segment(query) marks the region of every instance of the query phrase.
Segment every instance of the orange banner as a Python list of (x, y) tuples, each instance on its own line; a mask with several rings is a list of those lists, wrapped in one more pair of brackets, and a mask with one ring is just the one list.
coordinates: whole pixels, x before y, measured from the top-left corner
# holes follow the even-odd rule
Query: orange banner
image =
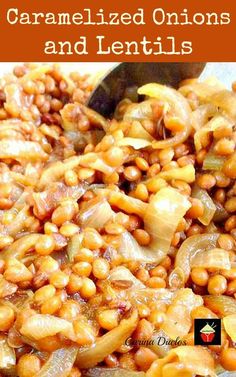
[(236, 61), (236, 50), (233, 45), (236, 35), (236, 9), (235, 2), (231, 0), (171, 0), (130, 0), (129, 2), (122, 0), (116, 2), (104, 0), (97, 2), (93, 0), (68, 1), (40, 0), (2, 0), (0, 6), (0, 28), (1, 38), (0, 61), (125, 61), (138, 61), (142, 62), (155, 61)]

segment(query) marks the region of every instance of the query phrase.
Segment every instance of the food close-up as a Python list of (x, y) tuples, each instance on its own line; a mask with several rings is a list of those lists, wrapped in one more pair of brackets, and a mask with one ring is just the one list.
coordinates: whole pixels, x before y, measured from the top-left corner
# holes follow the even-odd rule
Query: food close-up
[[(97, 77), (73, 72), (65, 74), (61, 64), (27, 64), (15, 65), (12, 73), (1, 75), (0, 82), (0, 376), (44, 377), (197, 377), (236, 376), (236, 93), (236, 81), (230, 89), (217, 79), (185, 79), (176, 89), (152, 81), (128, 93), (117, 105), (112, 115), (107, 118), (87, 106), (88, 99), (96, 84)], [(205, 322), (198, 328), (200, 342), (196, 344), (195, 322), (198, 318)], [(220, 343), (214, 342), (217, 335)]]

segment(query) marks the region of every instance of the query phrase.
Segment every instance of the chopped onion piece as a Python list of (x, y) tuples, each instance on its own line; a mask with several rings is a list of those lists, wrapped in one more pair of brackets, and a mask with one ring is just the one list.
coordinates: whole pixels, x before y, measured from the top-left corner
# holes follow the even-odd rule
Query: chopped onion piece
[(40, 370), (35, 376), (36, 377), (66, 377), (69, 375), (75, 361), (78, 350), (78, 348), (76, 347), (68, 347), (70, 348), (66, 348), (58, 349), (51, 353), (50, 357)]
[(35, 216), (41, 220), (45, 218), (50, 216), (53, 211), (62, 200), (67, 198), (71, 198), (76, 201), (86, 192), (85, 185), (81, 184), (74, 186), (67, 186), (63, 183), (51, 183), (45, 191), (38, 192), (34, 192), (32, 196), (33, 205), (33, 209)]
[(95, 368), (89, 369), (84, 371), (83, 373), (83, 377), (145, 377), (145, 373), (131, 370), (127, 370), (122, 368), (111, 368), (97, 367)]
[[(169, 377), (171, 372), (171, 376), (179, 376), (183, 374), (187, 376), (194, 376), (217, 377), (214, 371), (215, 370), (214, 361), (213, 357), (207, 349), (199, 346), (180, 346), (171, 350), (166, 357), (162, 359), (158, 359), (154, 362), (146, 373), (146, 377)], [(173, 374), (174, 370), (176, 370), (176, 374)], [(171, 371), (169, 374), (169, 369)]]
[(72, 103), (65, 105), (63, 109), (60, 112), (62, 119), (62, 125), (65, 131), (77, 131), (80, 118), (86, 116), (91, 124), (93, 124), (102, 128), (106, 131), (108, 128), (109, 124), (103, 116), (91, 109), (81, 104), (77, 103), (73, 104)]
[(129, 269), (123, 266), (118, 266), (112, 270), (109, 276), (109, 280), (110, 282), (117, 281), (127, 281), (132, 282), (132, 290), (135, 286), (135, 288), (145, 288), (145, 285), (132, 274)]
[(2, 371), (10, 369), (16, 365), (16, 358), (14, 349), (9, 346), (7, 341), (7, 337), (3, 335), (0, 335), (0, 370)]
[(223, 126), (227, 126), (232, 128), (234, 124), (231, 120), (224, 116), (219, 114), (217, 114), (203, 127), (197, 131), (194, 135), (194, 142), (197, 153), (198, 152), (203, 148), (202, 141), (204, 139), (211, 133), (219, 128)]
[(133, 121), (140, 121), (144, 120), (149, 119), (149, 120), (153, 118), (153, 114), (152, 107), (156, 102), (157, 104), (157, 100), (153, 99), (148, 99), (150, 100), (142, 101), (142, 102), (129, 105), (124, 115), (123, 120), (128, 122)]
[(229, 253), (225, 250), (219, 248), (215, 248), (213, 249), (200, 251), (193, 256), (191, 260), (191, 268), (199, 267), (213, 269), (224, 269), (229, 270), (231, 267), (231, 265), (229, 257)]
[(227, 90), (221, 90), (223, 91), (218, 91), (212, 94), (209, 99), (210, 99), (211, 103), (223, 110), (235, 123), (236, 119), (236, 96), (235, 92)]
[(175, 267), (171, 272), (168, 278), (168, 284), (171, 290), (172, 289), (176, 289), (183, 288), (185, 284), (185, 278), (183, 270), (179, 267)]
[(148, 263), (159, 263), (166, 255), (168, 253), (172, 238), (179, 222), (183, 217), (189, 208), (190, 204), (186, 197), (173, 188), (165, 187), (158, 191), (147, 206), (143, 217), (144, 223), (144, 227), (151, 237), (151, 242), (149, 247), (141, 247), (137, 242), (132, 235), (127, 232), (122, 234), (120, 244), (119, 251), (123, 258), (128, 261), (132, 260), (136, 260)]
[(30, 70), (23, 76), (20, 79), (21, 82), (24, 82), (32, 80), (38, 80), (43, 79), (41, 78), (45, 76), (43, 75), (50, 73), (53, 69), (52, 65), (46, 64), (41, 65), (40, 63), (40, 65)]
[(80, 211), (78, 219), (80, 224), (84, 227), (91, 227), (96, 229), (100, 229), (103, 228), (106, 223), (113, 217), (114, 213), (111, 208), (110, 205), (105, 198), (101, 198), (97, 197), (94, 199), (90, 200), (87, 204), (87, 206)]
[(71, 331), (72, 327), (71, 323), (63, 319), (50, 315), (36, 314), (26, 319), (23, 324), (20, 330), (21, 334), (31, 339), (38, 340), (44, 338), (48, 336), (56, 335), (58, 333), (64, 333), (66, 336), (66, 333)]
[(28, 251), (34, 248), (35, 245), (40, 235), (39, 233), (33, 233), (24, 236), (12, 243), (6, 250), (1, 253), (1, 257), (4, 259), (13, 258), (19, 259), (23, 258)]
[(135, 329), (137, 325), (138, 319), (138, 315), (136, 310), (134, 310), (129, 318), (123, 319), (117, 327), (108, 332), (104, 335), (100, 337), (92, 347), (88, 348), (79, 349), (76, 360), (76, 364), (77, 364), (79, 368), (91, 368), (95, 366), (100, 362), (103, 361), (106, 356), (116, 351), (125, 341), (132, 333)]
[(219, 223), (226, 220), (230, 215), (223, 206), (223, 205), (218, 202), (214, 202), (216, 209), (213, 219), (214, 222)]
[(216, 377), (214, 370), (214, 361), (213, 357), (208, 350), (202, 347), (190, 346), (181, 346), (174, 349), (169, 352), (178, 357), (180, 362), (184, 364), (185, 368), (194, 374), (201, 376), (205, 376)]
[(167, 139), (153, 142), (153, 148), (160, 149), (171, 147), (183, 142), (187, 139), (191, 132), (192, 127), (190, 118), (191, 114), (191, 109), (186, 98), (183, 97), (182, 94), (173, 89), (166, 86), (154, 83), (150, 83), (143, 86), (138, 90), (138, 94), (148, 96), (152, 98), (156, 98), (163, 101), (169, 105), (170, 109), (171, 116), (176, 117), (184, 126), (184, 130), (180, 132), (176, 133), (176, 135)]
[(233, 342), (236, 342), (236, 314), (231, 314), (233, 315), (229, 315), (223, 318), (223, 321), (224, 327), (227, 333), (231, 338)]
[(171, 304), (168, 308), (166, 314), (166, 318), (164, 322), (160, 327), (171, 339), (175, 339), (178, 337), (182, 337), (187, 335), (192, 325), (191, 312), (194, 308), (202, 305), (203, 303), (202, 297), (193, 293), (191, 289), (187, 288), (183, 288), (177, 291)]
[(190, 204), (186, 197), (174, 189), (169, 187), (165, 187), (158, 191), (153, 197), (148, 205), (147, 209), (144, 216), (144, 225), (145, 229), (151, 237), (151, 241), (150, 246), (151, 250), (155, 251), (156, 253), (157, 262), (164, 258), (167, 253), (168, 253), (172, 238), (180, 221), (184, 216), (187, 211), (190, 207)]
[(195, 181), (195, 170), (193, 165), (191, 164), (190, 164), (183, 167), (170, 169), (170, 170), (163, 171), (157, 174), (156, 176), (157, 178), (161, 178), (165, 180), (169, 181), (173, 179), (180, 180), (182, 180), (188, 183), (191, 183)]
[(216, 247), (219, 234), (215, 233), (209, 233), (207, 234), (195, 235), (187, 238), (182, 244), (178, 250), (175, 259), (175, 267), (178, 267), (183, 270), (185, 277), (185, 283), (188, 279), (190, 274), (191, 268), (191, 261), (192, 257), (198, 253), (199, 251), (208, 250)]
[(81, 247), (82, 243), (83, 235), (81, 234), (76, 234), (72, 236), (68, 243), (67, 250), (67, 254), (70, 262), (73, 262), (75, 257), (78, 253)]
[(0, 298), (3, 298), (9, 296), (13, 294), (17, 291), (18, 287), (16, 284), (9, 282), (2, 276), (4, 275), (0, 275)]
[(180, 87), (179, 92), (186, 96), (191, 92), (194, 92), (202, 102), (212, 102), (209, 100), (211, 96), (224, 88), (224, 87), (219, 81), (217, 82), (212, 83), (202, 82), (196, 82), (192, 84), (188, 85), (183, 85), (185, 86)]
[(80, 104), (82, 110), (87, 117), (91, 124), (97, 126), (101, 128), (103, 128), (104, 131), (108, 131), (109, 127), (109, 122), (100, 114), (88, 107), (84, 105)]
[(158, 250), (152, 250), (151, 248), (145, 247), (141, 247), (137, 242), (133, 236), (128, 232), (125, 232), (121, 234), (120, 239), (119, 254), (120, 253), (125, 261), (131, 261), (133, 260), (148, 263), (154, 263), (158, 261), (159, 259), (159, 255)]
[(133, 147), (133, 148), (138, 150), (139, 149), (145, 148), (151, 145), (151, 142), (141, 138), (138, 138), (126, 137), (117, 142), (118, 146), (129, 146)]
[(211, 118), (216, 114), (218, 110), (217, 107), (209, 103), (209, 104), (200, 105), (196, 110), (192, 112), (191, 117), (193, 129), (194, 128), (196, 132), (197, 131), (203, 127), (208, 121)]
[(110, 191), (112, 190), (107, 190), (109, 203), (113, 206), (115, 206), (121, 209), (125, 212), (131, 214), (136, 214), (140, 216), (141, 217), (143, 217), (148, 205), (148, 204), (140, 200), (126, 195), (120, 192)]
[(198, 217), (198, 219), (202, 224), (207, 226), (212, 220), (214, 216), (216, 209), (216, 207), (213, 201), (205, 189), (201, 189), (196, 185), (193, 190), (192, 193), (192, 197), (200, 200), (204, 206), (204, 212), (202, 216)]
[(28, 218), (30, 215), (29, 207), (28, 205), (24, 205), (24, 206), (16, 215), (11, 222), (11, 223), (4, 226), (3, 227), (2, 233), (6, 234), (10, 236), (15, 236), (25, 228), (25, 222)]
[(0, 300), (0, 304), (6, 305), (11, 307), (16, 313), (20, 312), (30, 301), (31, 303), (34, 294), (33, 291), (29, 290), (26, 290), (22, 292), (17, 292), (9, 297)]
[(225, 316), (231, 315), (236, 313), (236, 300), (232, 297), (231, 297), (224, 295), (219, 296), (213, 295), (208, 295), (204, 296), (204, 304), (221, 318)]
[(107, 175), (112, 174), (115, 169), (116, 168), (112, 167), (105, 162), (102, 157), (102, 156), (97, 153), (91, 152), (92, 153), (88, 153), (81, 156), (80, 161), (80, 165), (84, 167), (93, 168), (91, 169), (97, 170)]
[(80, 164), (81, 158), (80, 156), (74, 156), (72, 157), (67, 159), (63, 161), (59, 161), (51, 163), (46, 169), (44, 169), (39, 182), (38, 187), (40, 190), (46, 187), (51, 183), (56, 181), (60, 181), (61, 176), (62, 178), (67, 170), (71, 170), (78, 166)]
[(137, 303), (144, 304), (148, 305), (148, 306), (154, 302), (158, 302), (168, 304), (170, 304), (172, 300), (174, 293), (168, 289), (164, 288), (150, 288), (144, 287), (146, 288), (134, 288), (127, 291), (127, 295), (128, 299), (136, 305)]
[(27, 141), (11, 139), (2, 139), (4, 140), (0, 140), (0, 159), (7, 159), (11, 158), (20, 161), (28, 161), (33, 162), (42, 161), (46, 161), (49, 157), (47, 153), (45, 153), (43, 149), (39, 143), (31, 141)]
[(222, 156), (219, 156), (211, 152), (209, 152), (204, 159), (203, 164), (203, 170), (213, 170), (217, 171), (222, 170), (224, 164), (226, 160), (226, 158)]
[(162, 342), (162, 340), (169, 340), (169, 338), (162, 329), (157, 331), (154, 331), (154, 332), (151, 338), (152, 342), (149, 342), (151, 343), (147, 345), (147, 347), (157, 354), (159, 357), (164, 358), (168, 353), (171, 349), (170, 343), (169, 345), (168, 342)]
[(132, 122), (128, 130), (127, 135), (128, 137), (135, 138), (141, 138), (150, 142), (154, 140), (152, 136), (147, 132), (139, 121), (132, 121)]

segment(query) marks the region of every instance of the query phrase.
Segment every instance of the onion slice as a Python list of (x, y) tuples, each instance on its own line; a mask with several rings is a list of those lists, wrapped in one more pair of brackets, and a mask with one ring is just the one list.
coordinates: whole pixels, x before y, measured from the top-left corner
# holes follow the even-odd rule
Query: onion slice
[(168, 187), (164, 187), (157, 192), (152, 199), (149, 204), (143, 203), (147, 206), (143, 217), (145, 230), (151, 235), (151, 244), (147, 247), (141, 247), (137, 242), (132, 235), (127, 232), (122, 234), (120, 244), (119, 251), (120, 253), (126, 261), (135, 260), (147, 263), (158, 263), (165, 257), (169, 250), (173, 236), (179, 222), (183, 217), (189, 208), (190, 204), (185, 196), (181, 194), (175, 189)]
[(90, 368), (94, 367), (98, 363), (104, 360), (105, 357), (118, 349), (132, 333), (135, 329), (137, 325), (138, 319), (138, 315), (135, 309), (131, 314), (129, 318), (122, 320), (118, 326), (104, 335), (100, 337), (97, 341), (93, 346), (89, 348), (79, 349), (76, 360), (76, 364), (77, 364), (79, 368)]
[(202, 297), (193, 293), (191, 289), (187, 288), (183, 288), (178, 290), (175, 295), (171, 304), (168, 308), (166, 314), (166, 318), (164, 322), (160, 327), (171, 339), (175, 339), (178, 337), (182, 338), (187, 335), (192, 325), (191, 312), (194, 308), (201, 306), (203, 303)]
[(203, 215), (198, 218), (198, 219), (202, 224), (207, 226), (210, 223), (214, 216), (216, 209), (216, 207), (213, 201), (205, 189), (201, 189), (197, 186), (195, 186), (192, 193), (192, 197), (200, 200), (204, 206), (204, 210)]
[(46, 154), (40, 144), (36, 142), (19, 140), (11, 139), (4, 139), (0, 141), (0, 159), (7, 159), (11, 158), (16, 160), (19, 161), (30, 161), (28, 162), (46, 161), (50, 155)]
[(153, 148), (158, 149), (163, 149), (169, 147), (171, 147), (183, 142), (187, 139), (191, 132), (192, 127), (190, 118), (191, 114), (191, 109), (186, 98), (182, 96), (182, 94), (173, 89), (166, 86), (154, 83), (150, 83), (143, 86), (138, 90), (138, 94), (148, 96), (152, 98), (160, 99), (168, 104), (170, 108), (171, 116), (176, 117), (184, 126), (184, 130), (180, 132), (176, 133), (176, 135), (168, 139), (153, 142)]
[(145, 140), (150, 142), (154, 140), (154, 139), (145, 129), (139, 121), (132, 121), (132, 122), (129, 127), (127, 133), (126, 137), (137, 138), (141, 138)]
[(227, 333), (231, 338), (233, 342), (236, 342), (236, 314), (231, 314), (233, 315), (229, 315), (223, 318), (223, 321), (224, 327)]
[(190, 164), (183, 167), (170, 169), (170, 170), (163, 171), (157, 174), (156, 177), (164, 179), (168, 181), (173, 180), (171, 179), (182, 180), (188, 183), (191, 183), (195, 181), (195, 170), (193, 165), (191, 164)]
[(211, 95), (210, 98), (211, 103), (220, 108), (235, 122), (236, 120), (236, 93), (228, 90), (222, 90), (217, 92), (216, 92)]
[(191, 268), (199, 267), (213, 269), (222, 269), (229, 270), (231, 267), (230, 259), (229, 258), (229, 254), (226, 250), (218, 248), (214, 248), (214, 249), (200, 251), (193, 256), (191, 260)]
[(50, 183), (54, 182), (59, 181), (62, 176), (63, 178), (63, 176), (67, 170), (72, 170), (78, 166), (81, 160), (81, 156), (74, 156), (72, 157), (67, 159), (63, 161), (57, 161), (52, 163), (45, 169), (43, 171), (38, 184), (38, 188), (41, 190), (48, 186)]
[(78, 129), (78, 122), (80, 118), (86, 116), (91, 124), (98, 126), (102, 128), (106, 131), (108, 128), (109, 123), (106, 120), (102, 115), (87, 107), (81, 104), (77, 103), (73, 104), (71, 103), (64, 106), (64, 107), (60, 112), (62, 119), (62, 127), (63, 127), (65, 131), (77, 131)]
[(211, 133), (223, 126), (226, 126), (232, 128), (234, 124), (229, 118), (220, 114), (216, 114), (206, 125), (198, 130), (194, 135), (194, 142), (197, 153), (198, 152), (203, 148), (202, 141), (204, 139)]
[(35, 377), (66, 377), (69, 375), (75, 361), (78, 350), (78, 348), (76, 347), (68, 347), (70, 348), (66, 348), (58, 349), (52, 353), (47, 361), (37, 374), (36, 373)]
[(217, 113), (218, 109), (217, 107), (212, 104), (209, 103), (209, 104), (200, 105), (195, 111), (193, 111), (191, 115), (192, 125), (195, 131), (197, 131), (205, 125), (208, 121), (211, 118)]
[(157, 99), (150, 99), (137, 103), (133, 103), (129, 105), (124, 115), (123, 120), (128, 122), (133, 121), (140, 121), (148, 119), (152, 119), (153, 115), (153, 110), (152, 112), (153, 105), (157, 104)]
[(197, 252), (211, 249), (216, 247), (219, 234), (215, 233), (209, 233), (207, 234), (195, 235), (187, 238), (182, 244), (180, 248), (178, 249), (175, 260), (175, 267), (178, 267), (183, 270), (185, 278), (185, 283), (188, 279), (190, 274), (191, 268), (191, 260), (193, 256), (197, 254)]
[(16, 365), (16, 358), (14, 349), (9, 346), (7, 341), (7, 337), (3, 335), (0, 335), (0, 370), (3, 371), (5, 370), (5, 372), (10, 369)]
[(110, 205), (115, 206), (121, 209), (125, 212), (131, 214), (136, 214), (140, 216), (141, 217), (143, 217), (148, 205), (148, 204), (140, 200), (126, 195), (120, 192), (110, 191), (112, 190), (103, 190), (101, 191), (105, 193), (107, 192), (108, 196), (108, 200), (110, 204)]
[(37, 241), (40, 236), (41, 235), (37, 233), (33, 233), (24, 236), (12, 243), (6, 250), (1, 253), (1, 258), (5, 259), (12, 258), (19, 259), (23, 258), (28, 251), (34, 248), (35, 245)]
[(156, 193), (149, 203), (146, 211), (144, 217), (144, 224), (145, 230), (150, 234), (151, 238), (150, 248), (156, 253), (157, 262), (164, 258), (167, 253), (168, 253), (172, 238), (180, 221), (190, 207), (190, 204), (186, 197), (178, 192), (178, 191), (170, 187), (164, 187)]
[[(181, 376), (180, 371), (183, 371), (184, 375), (193, 376), (197, 375), (199, 376), (216, 377), (214, 364), (214, 360), (210, 353), (207, 349), (199, 346), (180, 346), (171, 350), (168, 354), (164, 359), (159, 359), (154, 362), (146, 373), (146, 377), (167, 377), (173, 374), (173, 369), (176, 370), (176, 375)], [(190, 372), (187, 374), (185, 373)]]
[(138, 279), (133, 275), (129, 269), (123, 266), (118, 266), (112, 270), (109, 276), (109, 280), (110, 282), (119, 281), (127, 281), (132, 283), (132, 290), (135, 286), (135, 288), (141, 288), (139, 289), (145, 288), (145, 285)]
[(74, 260), (75, 255), (78, 254), (78, 253), (81, 248), (83, 236), (82, 234), (76, 234), (72, 236), (68, 243), (67, 250), (67, 254), (70, 262), (73, 262)]
[(66, 335), (66, 333), (71, 331), (73, 328), (71, 323), (65, 320), (51, 315), (35, 314), (24, 321), (21, 327), (20, 332), (22, 335), (34, 340), (38, 340), (46, 337), (55, 335), (59, 333), (62, 333)]
[(233, 299), (235, 298), (224, 295), (219, 296), (213, 295), (208, 295), (204, 296), (204, 304), (221, 318), (225, 316), (231, 315), (236, 313), (236, 299)]
[(222, 170), (223, 167), (226, 160), (226, 158), (222, 156), (219, 156), (212, 152), (208, 152), (203, 162), (203, 170), (212, 170), (217, 171)]
[(84, 371), (83, 373), (83, 377), (145, 377), (145, 373), (143, 372), (136, 371), (123, 369), (124, 368), (111, 368), (98, 367), (90, 369)]
[(112, 218), (114, 213), (111, 208), (110, 205), (105, 198), (101, 198), (97, 197), (88, 202), (85, 208), (84, 208), (80, 211), (78, 219), (81, 226), (86, 227), (91, 227), (97, 229), (103, 228), (106, 223)]
[(141, 247), (132, 235), (128, 232), (123, 232), (120, 237), (119, 254), (122, 255), (123, 259), (126, 261), (131, 261), (133, 260), (148, 263), (155, 263), (158, 261), (159, 257), (158, 250), (152, 250), (151, 248), (145, 247)]
[(137, 150), (144, 148), (145, 148), (151, 145), (151, 142), (141, 138), (138, 138), (126, 137), (117, 142), (118, 146), (130, 146)]

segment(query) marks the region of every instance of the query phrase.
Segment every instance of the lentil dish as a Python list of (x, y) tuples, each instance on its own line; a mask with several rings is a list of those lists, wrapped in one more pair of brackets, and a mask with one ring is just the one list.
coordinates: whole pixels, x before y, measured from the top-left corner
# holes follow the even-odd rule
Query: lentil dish
[[(235, 148), (236, 138), (236, 84), (228, 92), (218, 80), (201, 82), (194, 79), (182, 82), (178, 91), (158, 84), (149, 84), (139, 88), (139, 94), (145, 97), (139, 104), (137, 98), (125, 99), (119, 104), (112, 119), (107, 120), (84, 105), (93, 87), (93, 79), (75, 73), (65, 76), (56, 65), (26, 65), (16, 66), (13, 73), (2, 78), (0, 84), (0, 329), (0, 372), (2, 376), (36, 377), (98, 377), (176, 377), (215, 376), (225, 370), (236, 371), (236, 156)], [(221, 345), (194, 346), (194, 318), (222, 319)], [(164, 346), (156, 340), (165, 338)]]

